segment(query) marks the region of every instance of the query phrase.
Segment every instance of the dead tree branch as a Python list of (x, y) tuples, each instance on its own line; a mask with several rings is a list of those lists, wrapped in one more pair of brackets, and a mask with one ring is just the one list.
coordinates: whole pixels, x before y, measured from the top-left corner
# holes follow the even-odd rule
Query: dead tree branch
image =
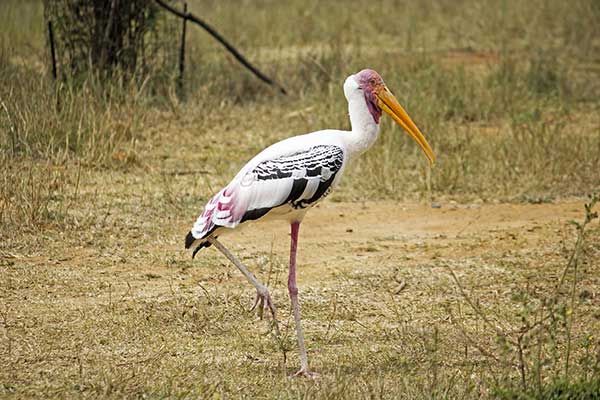
[(269, 85), (277, 87), (283, 94), (287, 94), (286, 90), (279, 84), (267, 76), (250, 63), (242, 54), (212, 27), (207, 23), (190, 12), (182, 12), (176, 9), (162, 0), (155, 0), (160, 6), (181, 18), (192, 21), (204, 29), (220, 43), (243, 65), (261, 80)]

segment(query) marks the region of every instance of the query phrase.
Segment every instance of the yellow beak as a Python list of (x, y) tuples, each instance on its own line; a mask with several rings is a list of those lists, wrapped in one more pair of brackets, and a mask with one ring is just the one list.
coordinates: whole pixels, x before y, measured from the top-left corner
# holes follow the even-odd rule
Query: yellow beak
[(430, 165), (433, 165), (435, 161), (435, 156), (428, 142), (398, 101), (385, 85), (383, 88), (376, 93), (378, 100), (378, 106), (391, 117), (415, 140), (422, 150), (429, 161)]

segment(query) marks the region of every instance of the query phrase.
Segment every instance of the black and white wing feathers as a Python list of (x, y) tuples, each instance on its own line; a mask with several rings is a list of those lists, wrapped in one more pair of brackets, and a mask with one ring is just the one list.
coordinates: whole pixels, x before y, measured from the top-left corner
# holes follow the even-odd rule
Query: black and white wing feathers
[(331, 145), (315, 145), (304, 150), (291, 152), (258, 162), (255, 166), (240, 174), (224, 188), (209, 200), (186, 239), (186, 248), (190, 247), (195, 241), (207, 238), (220, 227), (233, 228), (245, 221), (258, 219), (276, 208), (286, 205), (296, 210), (302, 210), (315, 204), (329, 193), (336, 178), (344, 166), (344, 152), (340, 146)]
[(248, 185), (253, 188), (252, 192), (253, 196), (249, 210), (267, 207), (272, 208), (286, 204), (290, 204), (294, 208), (299, 209), (308, 207), (327, 195), (337, 174), (342, 168), (344, 157), (342, 149), (334, 145), (317, 145), (306, 150), (264, 161), (260, 163), (244, 176), (241, 182), (242, 186)]

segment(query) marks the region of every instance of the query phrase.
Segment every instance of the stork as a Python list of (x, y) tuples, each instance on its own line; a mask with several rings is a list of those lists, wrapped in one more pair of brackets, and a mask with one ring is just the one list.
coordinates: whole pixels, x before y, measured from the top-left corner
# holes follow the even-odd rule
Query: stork
[(302, 329), (296, 277), (296, 257), (300, 223), (308, 210), (324, 199), (339, 183), (347, 165), (371, 147), (378, 137), (380, 118), (384, 111), (418, 143), (431, 165), (435, 159), (432, 149), (421, 132), (387, 87), (379, 74), (371, 69), (365, 69), (346, 78), (343, 88), (348, 104), (351, 130), (322, 130), (285, 139), (266, 148), (248, 162), (226, 186), (210, 199), (186, 238), (185, 249), (193, 248), (193, 258), (200, 249), (213, 245), (233, 263), (256, 289), (257, 293), (252, 310), (259, 306), (259, 314), (266, 312), (267, 319), (271, 315), (278, 333), (276, 311), (267, 287), (256, 279), (246, 268), (217, 238), (250, 221), (277, 218), (290, 222), (291, 239), (288, 280), (288, 289), (295, 321), (300, 360), (300, 369), (294, 376), (315, 377), (315, 373), (310, 370)]

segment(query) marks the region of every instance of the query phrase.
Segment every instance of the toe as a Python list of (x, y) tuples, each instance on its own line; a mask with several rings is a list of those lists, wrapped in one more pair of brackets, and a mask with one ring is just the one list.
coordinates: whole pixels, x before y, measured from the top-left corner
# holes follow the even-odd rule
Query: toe
[(301, 369), (293, 375), (294, 378), (299, 377), (316, 380), (320, 377), (320, 375), (307, 369)]

